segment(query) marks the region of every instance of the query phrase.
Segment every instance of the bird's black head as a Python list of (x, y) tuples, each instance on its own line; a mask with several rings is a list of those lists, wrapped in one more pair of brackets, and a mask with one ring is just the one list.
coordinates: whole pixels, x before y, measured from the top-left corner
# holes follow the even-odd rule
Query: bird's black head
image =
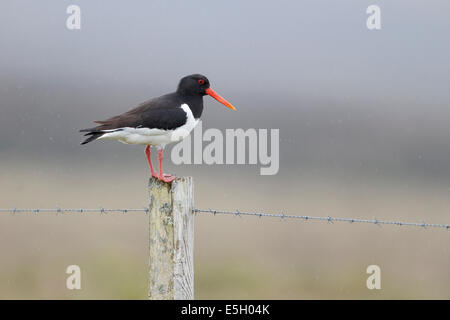
[(183, 77), (180, 81), (177, 89), (177, 93), (188, 96), (194, 96), (199, 95), (201, 96), (208, 95), (212, 97), (221, 103), (233, 110), (235, 110), (234, 106), (233, 106), (227, 101), (210, 88), (210, 83), (208, 79), (204, 76), (200, 74), (194, 74)]
[(194, 74), (183, 77), (180, 81), (178, 87), (177, 92), (184, 94), (191, 95), (199, 95), (203, 96), (207, 94), (206, 91), (210, 86), (209, 80), (204, 76), (200, 74)]

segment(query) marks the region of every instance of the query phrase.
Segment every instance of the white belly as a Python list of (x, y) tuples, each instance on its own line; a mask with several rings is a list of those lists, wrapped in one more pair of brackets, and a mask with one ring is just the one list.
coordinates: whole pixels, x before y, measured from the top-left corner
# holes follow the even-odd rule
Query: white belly
[(187, 104), (184, 104), (180, 107), (185, 111), (187, 119), (186, 123), (181, 127), (171, 130), (143, 128), (138, 127), (138, 128), (125, 127), (112, 130), (104, 130), (105, 134), (97, 139), (101, 140), (116, 140), (128, 144), (151, 145), (164, 148), (167, 144), (180, 141), (187, 137), (197, 124), (198, 124), (199, 120), (195, 119), (190, 109)]

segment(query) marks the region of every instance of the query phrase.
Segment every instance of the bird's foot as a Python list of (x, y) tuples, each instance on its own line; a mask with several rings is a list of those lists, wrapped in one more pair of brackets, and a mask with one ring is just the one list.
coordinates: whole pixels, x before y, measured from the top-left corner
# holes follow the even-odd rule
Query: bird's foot
[(156, 177), (161, 181), (168, 183), (169, 183), (175, 180), (176, 178), (176, 176), (168, 174), (163, 174)]
[(159, 175), (154, 172), (151, 172), (151, 177), (159, 179)]

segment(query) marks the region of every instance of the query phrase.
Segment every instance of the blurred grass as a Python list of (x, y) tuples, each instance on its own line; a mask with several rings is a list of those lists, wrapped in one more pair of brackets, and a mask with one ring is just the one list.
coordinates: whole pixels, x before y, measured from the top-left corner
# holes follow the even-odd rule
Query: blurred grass
[[(303, 222), (266, 218), (220, 216), (198, 214), (195, 223), (195, 298), (203, 299), (450, 299), (450, 248), (449, 233), (444, 230), (338, 223)], [(0, 299), (147, 299), (148, 217), (144, 214), (69, 214), (11, 215), (0, 215)], [(234, 177), (200, 177), (196, 178), (196, 203), (197, 207), (250, 210), (260, 207), (273, 212), (282, 207), (286, 213), (322, 215), (326, 212), (333, 216), (399, 219), (415, 222), (424, 217), (427, 222), (448, 222), (447, 210), (449, 203), (448, 190), (419, 184), (415, 187), (401, 188), (393, 184), (377, 185), (371, 180), (371, 187), (339, 182), (303, 179), (287, 188), (277, 184), (265, 185), (244, 179), (236, 185)], [(0, 180), (1, 203), (6, 207), (48, 207), (53, 199), (62, 199), (61, 207), (139, 207), (146, 206), (146, 178), (134, 176), (130, 177), (128, 172), (119, 172), (113, 177), (96, 172), (95, 179), (89, 178), (90, 171), (62, 179), (48, 172), (42, 172), (36, 179), (27, 171), (15, 172), (0, 172), (5, 179)], [(65, 289), (67, 265), (79, 264), (82, 274), (82, 289), (78, 291)], [(382, 274), (382, 290), (368, 290), (366, 286), (366, 267), (371, 264), (380, 265)], [(219, 179), (222, 184), (207, 183)]]
[[(220, 262), (197, 261), (195, 268), (195, 299), (356, 299), (450, 299), (450, 294), (445, 295), (421, 293), (414, 280), (405, 281), (389, 277), (382, 276), (382, 291), (369, 290), (364, 286), (367, 276), (361, 269), (325, 271), (311, 270), (275, 270), (246, 261)], [(119, 254), (100, 254), (89, 257), (83, 262), (79, 264), (82, 271), (82, 290), (68, 290), (64, 287), (67, 276), (64, 272), (65, 265), (58, 264), (59, 268), (43, 268), (36, 267), (35, 263), (21, 264), (16, 268), (2, 272), (0, 279), (1, 287), (1, 299), (147, 299), (147, 268), (136, 258), (123, 252)]]
[(82, 285), (81, 290), (67, 290), (65, 285), (68, 275), (64, 272), (67, 266), (56, 260), (45, 265), (38, 265), (32, 260), (26, 263), (22, 262), (15, 267), (4, 271), (0, 274), (0, 299), (120, 299), (145, 299), (147, 293), (146, 282), (146, 270), (145, 265), (137, 263), (135, 259), (125, 252), (111, 254), (99, 253), (88, 257), (76, 258), (82, 273)]

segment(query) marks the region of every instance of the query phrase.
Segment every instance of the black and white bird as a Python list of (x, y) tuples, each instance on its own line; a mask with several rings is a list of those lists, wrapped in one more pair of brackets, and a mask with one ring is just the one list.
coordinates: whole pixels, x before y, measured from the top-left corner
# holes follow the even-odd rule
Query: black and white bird
[[(211, 89), (209, 81), (205, 76), (198, 74), (192, 74), (181, 79), (176, 91), (144, 102), (125, 113), (102, 121), (95, 121), (99, 126), (79, 131), (86, 132), (87, 139), (80, 144), (85, 144), (95, 140), (116, 140), (128, 144), (146, 145), (145, 152), (152, 176), (164, 182), (171, 182), (177, 177), (163, 173), (162, 164), (164, 147), (170, 143), (180, 141), (189, 135), (199, 121), (203, 110), (203, 96), (209, 95), (232, 110), (236, 110), (230, 103)], [(150, 146), (158, 147), (159, 174), (155, 173), (151, 160)]]

